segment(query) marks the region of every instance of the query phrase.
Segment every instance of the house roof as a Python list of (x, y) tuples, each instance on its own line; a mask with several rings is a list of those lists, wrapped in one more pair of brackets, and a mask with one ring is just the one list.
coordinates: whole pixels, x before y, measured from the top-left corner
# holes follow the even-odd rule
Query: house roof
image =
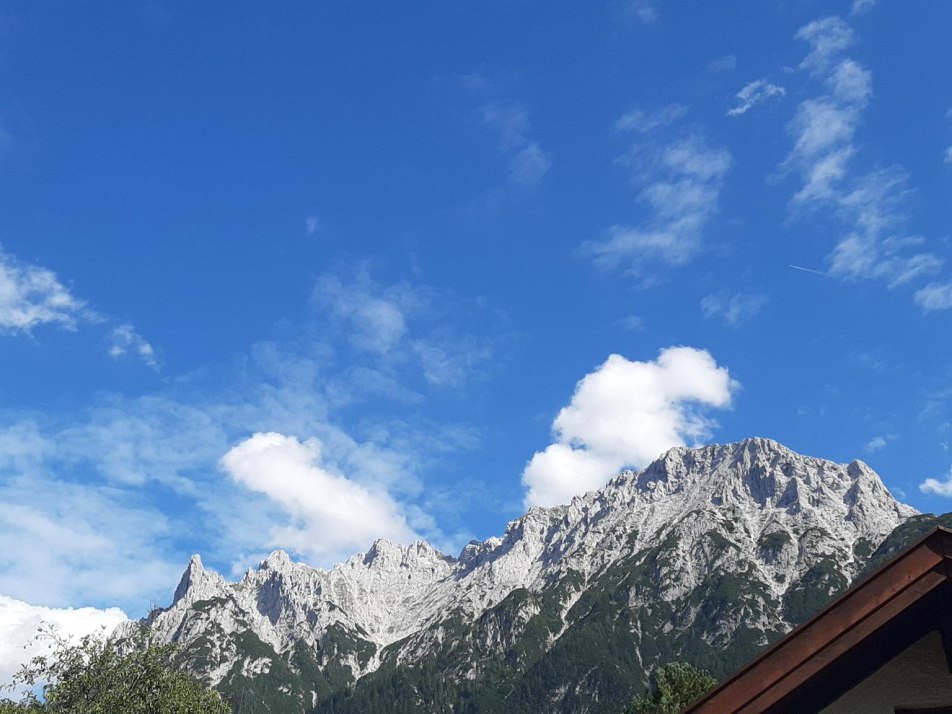
[(684, 714), (750, 714), (818, 711), (834, 701), (927, 633), (936, 630), (940, 631), (948, 665), (952, 673), (952, 530), (938, 527), (852, 588), (686, 709)]

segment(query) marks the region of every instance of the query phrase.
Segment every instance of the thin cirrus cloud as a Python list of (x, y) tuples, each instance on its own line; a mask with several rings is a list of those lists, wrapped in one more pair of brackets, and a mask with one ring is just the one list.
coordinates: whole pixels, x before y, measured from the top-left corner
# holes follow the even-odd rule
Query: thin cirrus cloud
[(785, 96), (785, 89), (778, 85), (773, 84), (764, 79), (758, 79), (746, 85), (736, 93), (737, 105), (726, 112), (726, 116), (735, 117), (746, 113), (755, 106), (773, 98), (781, 98)]
[[(377, 369), (385, 373), (406, 365), (416, 365), (428, 385), (440, 387), (457, 387), (480, 374), (490, 363), (495, 353), (492, 341), (472, 334), (459, 334), (447, 327), (444, 313), (448, 310), (467, 312), (469, 307), (458, 304), (449, 294), (402, 281), (389, 285), (382, 285), (373, 280), (366, 265), (360, 265), (349, 274), (329, 274), (319, 278), (312, 293), (312, 305), (331, 323), (327, 326), (358, 354), (371, 359)], [(441, 328), (435, 328), (433, 323), (441, 323)]]
[(632, 182), (638, 189), (638, 201), (647, 208), (645, 220), (638, 225), (616, 225), (609, 227), (605, 239), (583, 243), (581, 253), (591, 257), (597, 267), (609, 270), (621, 270), (647, 284), (656, 279), (657, 269), (686, 265), (704, 251), (704, 228), (717, 211), (724, 178), (731, 166), (732, 157), (726, 149), (712, 146), (697, 133), (689, 132), (670, 139), (661, 138), (687, 111), (682, 105), (670, 105), (654, 112), (635, 109), (616, 121), (616, 130), (636, 136), (627, 154), (619, 162), (629, 168)]
[(783, 172), (794, 172), (800, 176), (801, 186), (791, 200), (791, 208), (797, 215), (828, 208), (846, 230), (828, 257), (831, 275), (848, 280), (883, 280), (891, 289), (937, 271), (942, 265), (941, 259), (922, 248), (925, 239), (904, 233), (903, 226), (907, 218), (904, 206), (909, 189), (906, 172), (896, 166), (857, 175), (852, 168), (852, 162), (859, 150), (855, 138), (864, 113), (872, 97), (872, 75), (870, 71), (843, 53), (856, 42), (852, 28), (839, 17), (830, 17), (808, 23), (795, 36), (808, 44), (809, 50), (799, 67), (821, 83), (823, 90), (820, 94), (802, 101), (787, 129), (795, 144), (781, 166)]
[(575, 495), (599, 488), (625, 467), (643, 467), (667, 449), (709, 437), (715, 424), (706, 414), (709, 409), (729, 407), (739, 384), (731, 378), (727, 368), (718, 365), (707, 350), (685, 347), (669, 347), (661, 351), (655, 361), (632, 361), (615, 354), (577, 384), (570, 403), (559, 412), (552, 425), (554, 440), (546, 449), (534, 455), (522, 472), (526, 506), (550, 506), (567, 502)]
[(485, 77), (474, 73), (463, 78), (464, 86), (472, 93), (480, 98), (479, 116), (483, 124), (493, 131), (498, 137), (499, 150), (507, 158), (507, 179), (510, 185), (523, 189), (532, 189), (539, 185), (552, 166), (551, 157), (532, 136), (532, 130), (527, 107), (520, 102), (507, 98)]
[(763, 294), (730, 293), (726, 291), (707, 295), (701, 301), (701, 308), (705, 318), (710, 319), (718, 319), (730, 327), (737, 328), (758, 314), (768, 302), (769, 298)]

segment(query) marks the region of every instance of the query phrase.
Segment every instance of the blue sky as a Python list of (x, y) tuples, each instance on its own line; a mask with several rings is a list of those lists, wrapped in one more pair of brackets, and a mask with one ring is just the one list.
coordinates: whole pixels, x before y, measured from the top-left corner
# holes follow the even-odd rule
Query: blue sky
[(236, 575), (278, 546), (315, 565), (329, 566), (382, 536), (404, 541), (423, 536), (448, 551), (495, 534), (529, 505), (563, 502), (627, 467), (641, 467), (669, 446), (768, 436), (806, 454), (873, 465), (896, 495), (923, 511), (949, 511), (952, 492), (952, 202), (952, 58), (946, 36), (952, 10), (941, 2), (727, 2), (714, 4), (636, 1), (604, 3), (337, 3), (3, 3), (0, 9), (0, 422), (0, 592), (8, 629), (68, 607), (120, 608), (137, 617), (154, 601), (165, 604), (192, 552), (227, 575)]

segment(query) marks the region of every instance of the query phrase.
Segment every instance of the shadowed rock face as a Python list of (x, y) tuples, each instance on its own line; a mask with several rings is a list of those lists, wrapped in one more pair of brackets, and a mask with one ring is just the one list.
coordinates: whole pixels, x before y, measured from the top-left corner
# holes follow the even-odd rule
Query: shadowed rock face
[[(590, 625), (592, 601), (612, 610), (622, 648), (631, 647), (633, 683), (665, 656), (682, 652), (725, 652), (724, 661), (766, 643), (803, 618), (813, 606), (847, 585), (864, 565), (857, 550), (867, 554), (916, 511), (894, 500), (876, 474), (860, 461), (844, 465), (799, 455), (771, 440), (756, 438), (734, 444), (671, 449), (641, 472), (623, 472), (603, 488), (553, 508), (535, 508), (508, 525), (503, 536), (467, 545), (458, 559), (441, 554), (422, 541), (405, 546), (377, 540), (369, 550), (327, 571), (293, 562), (278, 550), (234, 584), (204, 569), (197, 555), (188, 565), (169, 608), (152, 614), (148, 623), (156, 637), (185, 644), (193, 672), (228, 691), (285, 676), (283, 699), (270, 711), (304, 711), (361, 679), (352, 696), (381, 684), (391, 672), (412, 663), (433, 663), (446, 681), (459, 684), (494, 677), (518, 689), (518, 681), (554, 659)], [(610, 703), (604, 684), (589, 678), (567, 681), (565, 690), (534, 710), (571, 711), (573, 690)], [(670, 648), (656, 644), (660, 639), (681, 643)], [(510, 709), (520, 711), (510, 692)]]

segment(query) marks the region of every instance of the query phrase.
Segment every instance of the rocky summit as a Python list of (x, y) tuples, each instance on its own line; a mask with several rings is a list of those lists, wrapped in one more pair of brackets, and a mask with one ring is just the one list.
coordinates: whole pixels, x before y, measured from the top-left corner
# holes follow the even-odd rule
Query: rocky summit
[(140, 623), (158, 640), (182, 644), (182, 666), (221, 690), (238, 712), (616, 712), (645, 686), (651, 669), (672, 660), (686, 660), (721, 677), (796, 624), (853, 581), (885, 539), (917, 512), (892, 498), (877, 474), (859, 460), (846, 465), (800, 455), (769, 439), (755, 438), (733, 444), (671, 449), (642, 471), (625, 471), (602, 488), (554, 508), (535, 508), (509, 524), (502, 536), (468, 544), (456, 558), (442, 554), (423, 541), (404, 546), (379, 540), (366, 552), (328, 570), (309, 568), (277, 550), (235, 584), (204, 568), (198, 555), (191, 558), (169, 608), (156, 610)]

